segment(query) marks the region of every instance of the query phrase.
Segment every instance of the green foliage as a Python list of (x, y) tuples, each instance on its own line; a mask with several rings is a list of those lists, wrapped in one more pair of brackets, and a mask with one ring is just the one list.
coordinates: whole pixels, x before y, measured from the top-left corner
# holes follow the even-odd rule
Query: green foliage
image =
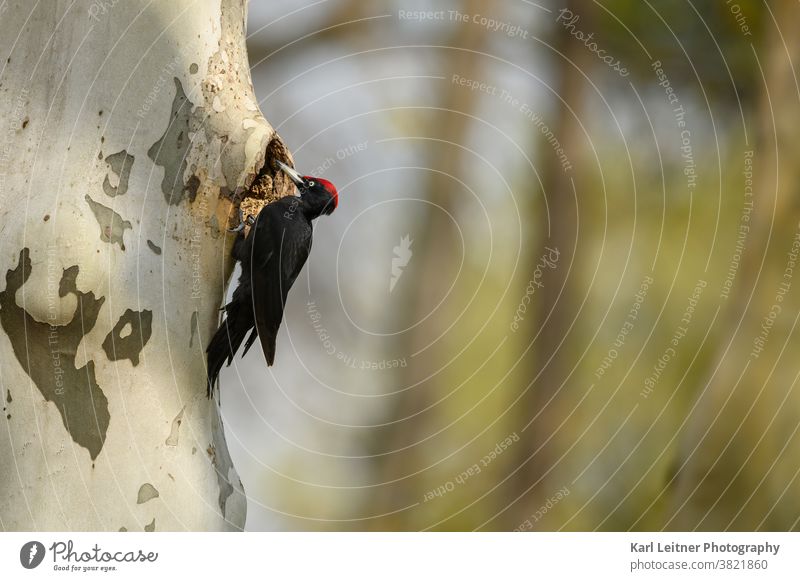
[(651, 62), (659, 59), (669, 70), (670, 77), (677, 84), (705, 90), (710, 100), (734, 105), (738, 96), (745, 103), (755, 98), (760, 84), (759, 73), (753, 58), (753, 46), (758, 47), (761, 39), (762, 21), (769, 17), (761, 1), (745, 0), (688, 2), (684, 0), (664, 0), (645, 2), (641, 0), (606, 0), (597, 11), (597, 36), (610, 52), (626, 64), (635, 79), (652, 82)]

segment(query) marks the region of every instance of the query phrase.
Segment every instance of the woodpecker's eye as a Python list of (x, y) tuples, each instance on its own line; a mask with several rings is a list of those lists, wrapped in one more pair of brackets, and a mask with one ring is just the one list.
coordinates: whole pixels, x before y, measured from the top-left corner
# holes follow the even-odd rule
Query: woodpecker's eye
[(308, 186), (310, 187), (314, 187), (316, 184), (312, 179), (310, 182), (309, 180)]

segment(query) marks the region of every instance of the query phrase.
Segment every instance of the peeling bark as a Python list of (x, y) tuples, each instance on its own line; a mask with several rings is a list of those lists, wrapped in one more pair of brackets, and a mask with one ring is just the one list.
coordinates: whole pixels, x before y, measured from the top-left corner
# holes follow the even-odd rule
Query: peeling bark
[(152, 311), (146, 310), (139, 312), (127, 309), (106, 337), (102, 345), (108, 359), (112, 361), (129, 359), (134, 367), (139, 364), (139, 355), (147, 344), (152, 334)]
[(124, 150), (119, 152), (108, 156), (104, 159), (109, 166), (117, 184), (116, 186), (112, 185), (111, 174), (107, 174), (103, 184), (103, 189), (105, 194), (110, 197), (115, 197), (118, 195), (124, 195), (127, 191), (129, 178), (135, 158)]
[(65, 429), (75, 443), (89, 451), (91, 460), (95, 460), (103, 448), (109, 422), (108, 399), (96, 381), (95, 362), (90, 360), (82, 367), (76, 367), (76, 356), (79, 344), (95, 325), (105, 297), (96, 298), (92, 292), (82, 293), (76, 289), (77, 265), (64, 270), (60, 281), (58, 295), (62, 297), (72, 293), (78, 300), (78, 308), (73, 318), (65, 325), (51, 325), (37, 321), (27, 311), (16, 304), (15, 296), (31, 276), (32, 269), (29, 251), (26, 247), (20, 252), (18, 266), (6, 273), (6, 289), (0, 295), (0, 325), (11, 341), (14, 356), (38, 389), (44, 400), (54, 403), (61, 416)]

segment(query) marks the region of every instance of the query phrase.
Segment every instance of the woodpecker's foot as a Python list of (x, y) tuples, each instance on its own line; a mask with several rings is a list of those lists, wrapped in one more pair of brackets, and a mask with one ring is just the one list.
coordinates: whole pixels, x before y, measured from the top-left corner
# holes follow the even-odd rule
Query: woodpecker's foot
[(238, 219), (239, 223), (236, 227), (232, 229), (228, 229), (229, 232), (242, 232), (246, 226), (251, 227), (255, 224), (255, 219), (253, 216), (249, 216), (245, 219), (242, 211), (240, 207), (238, 210)]
[(242, 209), (240, 207), (238, 210), (238, 220), (239, 224), (234, 228), (232, 229), (228, 229), (228, 232), (242, 232), (245, 226)]
[(227, 230), (230, 232), (242, 232), (247, 224), (247, 226), (251, 226), (250, 220), (252, 218), (248, 216), (247, 220), (245, 220), (242, 209), (240, 207), (238, 210), (238, 224), (235, 228)]

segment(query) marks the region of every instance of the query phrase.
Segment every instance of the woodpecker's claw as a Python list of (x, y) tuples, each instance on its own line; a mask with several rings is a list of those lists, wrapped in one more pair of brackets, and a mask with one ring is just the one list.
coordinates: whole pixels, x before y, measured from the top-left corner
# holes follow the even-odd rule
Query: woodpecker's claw
[[(239, 223), (236, 227), (232, 229), (228, 229), (228, 232), (234, 233), (234, 232), (238, 233), (243, 231), (245, 227), (245, 222), (242, 210), (239, 207), (238, 212), (238, 217)], [(247, 225), (251, 225), (249, 221)], [(248, 216), (248, 220), (251, 218)]]

